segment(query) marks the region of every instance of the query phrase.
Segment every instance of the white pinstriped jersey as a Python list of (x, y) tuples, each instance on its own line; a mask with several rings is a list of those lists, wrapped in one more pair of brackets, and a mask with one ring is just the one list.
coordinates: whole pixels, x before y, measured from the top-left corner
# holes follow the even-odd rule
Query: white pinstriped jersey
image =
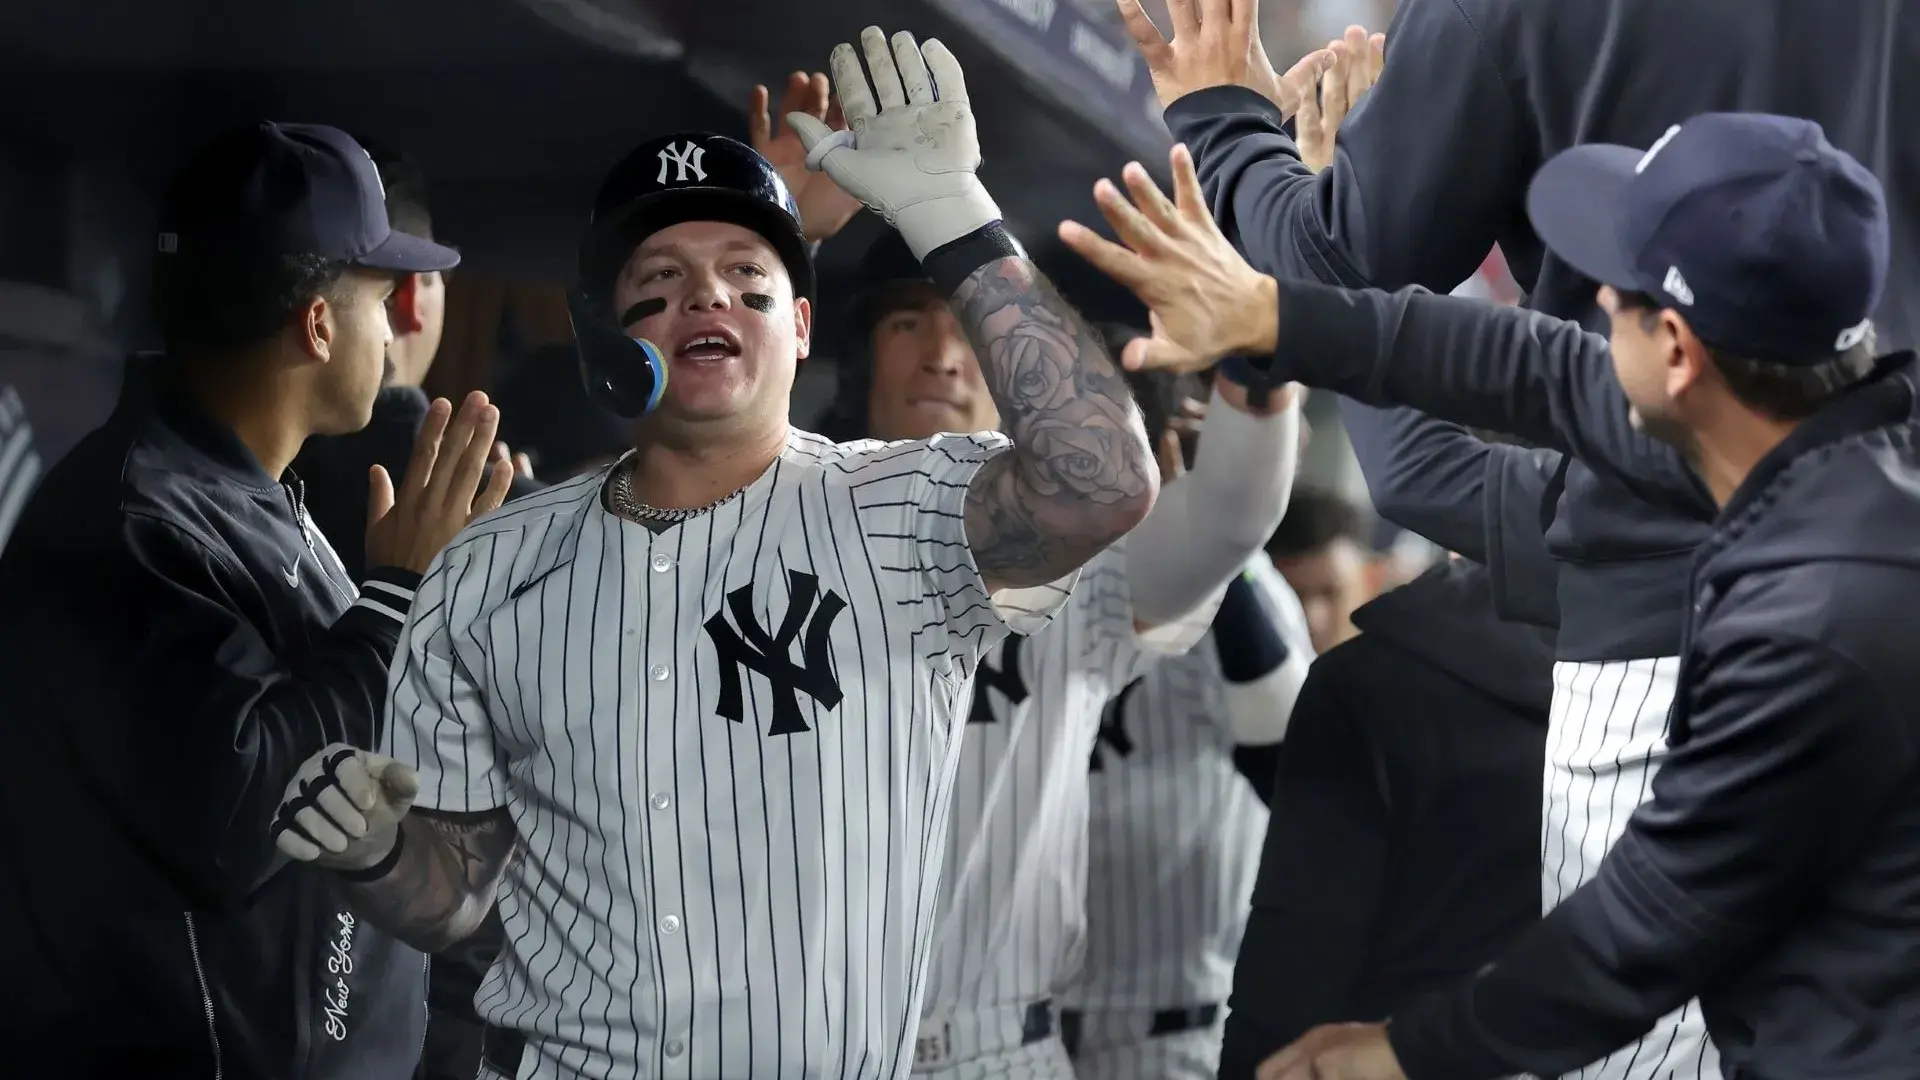
[[(1667, 749), (1667, 722), (1679, 668), (1678, 657), (1624, 661), (1556, 662), (1547, 738), (1543, 795), (1542, 910), (1550, 910), (1596, 874), (1603, 859), (1624, 830), (1631, 815), (1651, 794), (1651, 784)], [(1569, 1075), (1584, 1080), (1718, 1080), (1719, 1058), (1707, 1036), (1697, 1000), (1661, 1020), (1644, 1036), (1606, 1058)]]
[[(1232, 762), (1235, 742), (1224, 701), (1224, 682), (1211, 634), (1186, 655), (1156, 665), (1114, 701), (1103, 731), (1104, 768), (1092, 774), (1089, 833), (1089, 897), (1087, 947), (1082, 971), (1063, 999), (1076, 1010), (1145, 1012), (1226, 1002), (1269, 817), (1265, 807)], [(1245, 570), (1281, 615), (1280, 633), (1289, 650), (1312, 657), (1311, 641), (1298, 599), (1265, 557), (1255, 557)]]
[(965, 695), (978, 657), (1011, 627), (1038, 630), (1072, 584), (987, 596), (964, 541), (963, 499), (972, 473), (1009, 444), (997, 434), (843, 446), (797, 431), (774, 466), (727, 505), (655, 535), (606, 511), (600, 496), (605, 470), (511, 504), (464, 531), (423, 580), (394, 672), (388, 753), (421, 769), (421, 807), (459, 812), (509, 809), (525, 848), (504, 883), (499, 907), (509, 941), (475, 999), (481, 1018), (529, 1038), (519, 1077), (883, 1077), (905, 1072), (918, 1011)]
[(42, 463), (34, 445), (32, 429), (26, 418), (22, 401), (14, 387), (0, 387), (0, 550), (4, 546), (41, 473)]
[[(1011, 637), (980, 663), (956, 782), (951, 836), (947, 845), (921, 1035), (938, 1044), (946, 1019), (993, 1010), (1013, 1010), (1053, 995), (1077, 963), (1084, 933), (1087, 773), (1105, 703), (1158, 656), (1184, 650), (1203, 633), (1214, 606), (1206, 603), (1175, 624), (1136, 634), (1124, 540), (1089, 561), (1059, 617), (1031, 637)], [(985, 1036), (975, 1040), (955, 1032), (951, 1057), (965, 1060)], [(989, 1055), (1005, 1047), (983, 1046)]]

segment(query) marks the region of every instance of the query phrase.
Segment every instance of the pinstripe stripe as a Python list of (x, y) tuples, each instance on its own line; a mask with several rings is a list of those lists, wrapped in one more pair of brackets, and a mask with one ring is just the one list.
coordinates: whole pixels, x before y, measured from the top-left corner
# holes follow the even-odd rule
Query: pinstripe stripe
[[(1651, 783), (1666, 752), (1667, 718), (1673, 699), (1680, 660), (1669, 658), (1555, 664), (1543, 787), (1542, 910), (1549, 910), (1593, 877), (1637, 807), (1651, 795)], [(1644, 1037), (1570, 1075), (1581, 1080), (1702, 1080), (1719, 1077), (1718, 1056), (1707, 1037), (1697, 1002), (1691, 1002), (1656, 1023)]]
[[(1149, 670), (1128, 700), (1128, 725), (1137, 750), (1092, 775), (1087, 949), (1082, 973), (1063, 998), (1069, 1006), (1088, 1013), (1082, 1031), (1133, 1030), (1136, 1018), (1159, 1010), (1226, 1001), (1266, 829), (1267, 811), (1234, 765), (1216, 648), (1210, 636), (1192, 649)], [(1311, 657), (1311, 643), (1298, 599), (1262, 557), (1248, 567), (1281, 616), (1280, 633), (1290, 649)], [(1099, 1056), (1101, 1076), (1118, 1076), (1131, 1053), (1116, 1051)], [(1160, 1060), (1145, 1039), (1134, 1047), (1143, 1060)], [(1179, 1056), (1185, 1057), (1193, 1039), (1182, 1035)]]
[(34, 445), (32, 429), (25, 416), (24, 405), (15, 389), (10, 386), (0, 386), (0, 550), (4, 546), (42, 472), (42, 461)]
[[(524, 1077), (892, 1077), (904, 1068), (928, 961), (938, 868), (958, 755), (954, 730), (978, 656), (1006, 631), (965, 550), (961, 505), (970, 473), (1006, 445), (999, 436), (945, 437), (921, 445), (835, 444), (795, 432), (784, 455), (730, 506), (656, 535), (606, 513), (599, 500), (604, 471), (529, 497), (467, 529), (430, 570), (394, 670), (388, 753), (421, 770), (423, 807), (460, 813), (506, 807), (528, 850), (510, 870), (500, 906), (509, 942), (476, 996), (482, 1019), (529, 1037)], [(803, 732), (773, 737), (774, 680), (742, 671), (740, 720), (718, 715), (722, 664), (705, 623), (717, 614), (747, 638), (728, 596), (744, 588), (753, 622), (770, 634), (795, 603), (788, 570), (811, 575), (848, 605), (831, 625), (828, 650), (844, 697), (831, 709), (800, 693)], [(1036, 630), (1059, 600), (1015, 623)]]

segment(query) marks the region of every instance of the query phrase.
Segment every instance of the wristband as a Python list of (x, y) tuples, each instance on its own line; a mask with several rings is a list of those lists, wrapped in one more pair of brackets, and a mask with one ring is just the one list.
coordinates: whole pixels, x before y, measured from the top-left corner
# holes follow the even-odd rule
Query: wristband
[(388, 875), (398, 863), (404, 844), (404, 828), (397, 828), (394, 843), (383, 858), (371, 866), (356, 870), (335, 870), (336, 876), (345, 881), (358, 884), (371, 883)]
[(1007, 258), (1026, 258), (1026, 253), (1019, 243), (1006, 231), (1001, 221), (995, 220), (930, 252), (922, 259), (922, 267), (943, 295), (951, 297), (983, 266)]
[(1256, 367), (1251, 359), (1241, 356), (1231, 356), (1222, 361), (1217, 369), (1220, 376), (1246, 389), (1250, 407), (1266, 410), (1275, 383), (1270, 370)]

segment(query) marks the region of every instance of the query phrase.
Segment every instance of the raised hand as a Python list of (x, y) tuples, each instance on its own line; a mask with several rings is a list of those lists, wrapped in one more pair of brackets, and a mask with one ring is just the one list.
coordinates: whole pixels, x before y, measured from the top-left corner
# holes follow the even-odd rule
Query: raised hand
[(376, 865), (389, 854), (395, 844), (400, 822), (410, 809), (419, 789), (418, 775), (412, 769), (392, 759), (341, 744), (333, 744), (307, 760), (287, 787), (270, 829), (277, 848), (290, 857), (335, 870), (357, 871)]
[[(775, 168), (792, 193), (799, 208), (804, 231), (808, 240), (820, 243), (838, 233), (863, 206), (860, 200), (842, 190), (828, 175), (807, 169), (807, 148), (790, 122), (782, 122), (777, 132), (770, 106), (771, 94), (765, 85), (756, 85), (748, 105), (751, 146)], [(779, 109), (780, 116), (803, 115), (819, 122), (830, 131), (844, 130), (846, 126), (838, 100), (832, 96), (828, 75), (795, 71), (788, 78)]]
[(1120, 16), (1148, 64), (1158, 98), (1164, 106), (1192, 92), (1214, 86), (1243, 84), (1272, 99), (1278, 90), (1278, 81), (1258, 37), (1258, 0), (1167, 0), (1173, 38), (1166, 38), (1137, 0), (1117, 0)]
[(1170, 158), (1176, 196), (1170, 202), (1138, 163), (1130, 163), (1123, 172), (1133, 203), (1106, 179), (1095, 185), (1095, 200), (1121, 241), (1114, 244), (1074, 221), (1062, 222), (1058, 234), (1065, 244), (1136, 295), (1149, 308), (1151, 336), (1130, 342), (1120, 359), (1130, 371), (1148, 368), (1185, 372), (1201, 371), (1228, 355), (1262, 355), (1272, 351), (1277, 333), (1277, 287), (1273, 279), (1254, 270), (1220, 232), (1206, 205), (1190, 154), (1184, 145), (1174, 147)]
[(1282, 78), (1283, 91), (1299, 101), (1295, 119), (1296, 141), (1302, 161), (1316, 174), (1334, 161), (1337, 131), (1359, 99), (1377, 81), (1384, 64), (1385, 34), (1368, 34), (1363, 27), (1349, 26), (1344, 38), (1303, 58)]
[(825, 171), (835, 184), (887, 219), (918, 257), (1001, 218), (999, 209), (975, 175), (982, 157), (961, 67), (942, 43), (931, 39), (921, 45), (907, 32), (896, 33), (890, 42), (878, 27), (869, 27), (861, 33), (861, 49), (872, 77), (872, 90), (853, 45), (843, 43), (833, 50), (829, 67), (850, 130), (835, 133), (824, 121), (797, 111), (786, 118), (807, 149), (807, 167)]
[(514, 465), (495, 444), (500, 412), (478, 390), (468, 396), (456, 418), (448, 401), (436, 398), (419, 433), (398, 495), (384, 467), (373, 465), (369, 478), (369, 528), (366, 543), (366, 563), (370, 568), (395, 567), (424, 574), (434, 557), (471, 521), (501, 506), (513, 480)]

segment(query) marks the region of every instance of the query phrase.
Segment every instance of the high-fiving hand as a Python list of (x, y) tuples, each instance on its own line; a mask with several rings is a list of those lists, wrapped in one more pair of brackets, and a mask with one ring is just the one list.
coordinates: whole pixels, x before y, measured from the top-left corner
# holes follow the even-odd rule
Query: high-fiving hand
[(1358, 25), (1349, 27), (1343, 38), (1307, 56), (1281, 79), (1284, 94), (1296, 101), (1295, 138), (1303, 162), (1316, 173), (1333, 164), (1336, 134), (1350, 111), (1377, 81), (1384, 66), (1385, 34), (1371, 34)]
[[(755, 86), (748, 106), (751, 146), (774, 167), (796, 199), (807, 240), (822, 242), (837, 234), (863, 206), (860, 200), (842, 190), (828, 175), (807, 169), (807, 148), (791, 123), (783, 122), (776, 134), (770, 103), (771, 94), (766, 86)], [(818, 121), (831, 131), (846, 129), (838, 100), (833, 97), (827, 74), (795, 71), (789, 76), (778, 111), (783, 118), (798, 113)]]
[(495, 442), (500, 411), (478, 390), (468, 396), (457, 417), (446, 399), (435, 399), (420, 430), (398, 495), (384, 467), (373, 465), (369, 479), (369, 528), (366, 540), (366, 563), (369, 568), (396, 567), (424, 574), (433, 558), (471, 521), (501, 506), (513, 481), (514, 464)]
[(935, 39), (917, 45), (911, 33), (899, 32), (889, 41), (878, 27), (869, 27), (861, 33), (861, 44), (872, 79), (872, 91), (853, 45), (843, 43), (834, 49), (830, 63), (834, 85), (850, 129), (835, 133), (823, 120), (795, 111), (786, 117), (807, 149), (807, 167), (825, 171), (838, 186), (884, 217), (897, 229), (916, 257), (924, 258), (929, 252), (1001, 218), (1001, 212), (976, 176), (982, 154), (961, 68), (947, 48)]
[(1206, 206), (1190, 153), (1183, 144), (1170, 154), (1176, 198), (1170, 202), (1138, 163), (1130, 163), (1123, 172), (1133, 203), (1108, 180), (1097, 183), (1094, 198), (1122, 242), (1109, 242), (1078, 222), (1064, 221), (1058, 230), (1062, 242), (1131, 291), (1148, 307), (1151, 336), (1128, 343), (1120, 360), (1129, 371), (1147, 368), (1186, 372), (1203, 371), (1225, 355), (1266, 355), (1274, 350), (1277, 331), (1277, 285), (1273, 279), (1251, 268), (1220, 231)]
[(1148, 64), (1158, 98), (1164, 106), (1189, 93), (1214, 86), (1244, 85), (1274, 100), (1280, 83), (1258, 37), (1258, 0), (1167, 0), (1173, 38), (1169, 41), (1136, 0), (1116, 0), (1122, 19)]

